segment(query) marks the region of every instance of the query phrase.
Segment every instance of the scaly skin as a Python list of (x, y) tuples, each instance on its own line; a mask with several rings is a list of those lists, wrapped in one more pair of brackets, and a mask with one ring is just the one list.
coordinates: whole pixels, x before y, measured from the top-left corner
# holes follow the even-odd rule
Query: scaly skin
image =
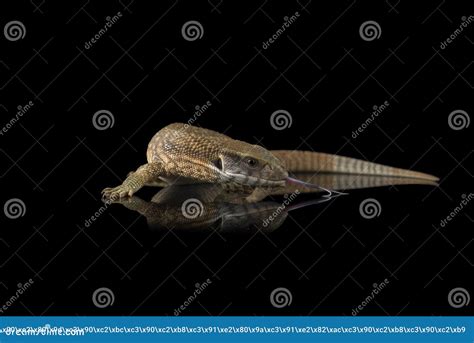
[(122, 185), (112, 188), (107, 188), (102, 191), (104, 198), (112, 199), (131, 196), (145, 185), (155, 185), (164, 186), (172, 184), (218, 183), (230, 192), (235, 191), (248, 194), (251, 201), (256, 201), (285, 188), (288, 182), (288, 172), (336, 173), (401, 177), (435, 182), (439, 179), (431, 175), (404, 169), (396, 168), (342, 156), (305, 151), (274, 150), (270, 151), (260, 146), (233, 139), (223, 134), (210, 130), (179, 123), (174, 123), (163, 128), (151, 139), (147, 151), (147, 164), (142, 165), (134, 172), (130, 173)]

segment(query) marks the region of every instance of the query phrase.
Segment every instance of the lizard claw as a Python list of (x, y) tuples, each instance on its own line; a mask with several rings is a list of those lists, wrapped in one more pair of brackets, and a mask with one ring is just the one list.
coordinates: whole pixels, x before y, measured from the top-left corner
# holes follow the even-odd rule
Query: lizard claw
[(129, 187), (122, 185), (119, 186), (111, 188), (105, 188), (102, 192), (102, 198), (103, 200), (114, 201), (121, 199), (121, 198), (130, 197), (133, 195), (134, 191)]

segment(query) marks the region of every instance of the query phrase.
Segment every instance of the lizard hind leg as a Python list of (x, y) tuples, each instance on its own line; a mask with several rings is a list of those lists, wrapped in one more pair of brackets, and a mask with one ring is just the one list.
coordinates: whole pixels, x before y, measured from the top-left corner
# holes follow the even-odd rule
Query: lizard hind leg
[(129, 173), (127, 177), (124, 182), (120, 185), (116, 187), (106, 188), (102, 191), (102, 196), (104, 199), (108, 199), (112, 200), (117, 199), (124, 197), (131, 196), (137, 191), (146, 185), (152, 183), (157, 180), (159, 180), (159, 177), (163, 175), (164, 171), (163, 165), (158, 162), (153, 162), (141, 166), (134, 172)]

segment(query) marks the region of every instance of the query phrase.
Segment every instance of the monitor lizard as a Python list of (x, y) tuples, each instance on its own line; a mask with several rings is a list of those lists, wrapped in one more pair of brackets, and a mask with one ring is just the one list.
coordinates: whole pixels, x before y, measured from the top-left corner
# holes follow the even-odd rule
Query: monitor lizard
[(172, 184), (219, 183), (229, 192), (238, 192), (248, 194), (248, 199), (253, 201), (263, 199), (266, 195), (290, 185), (299, 185), (327, 190), (319, 186), (309, 184), (289, 176), (289, 173), (303, 172), (320, 173), (337, 173), (408, 178), (435, 182), (439, 179), (432, 175), (410, 170), (397, 168), (348, 157), (310, 151), (268, 150), (261, 146), (234, 139), (218, 132), (181, 123), (173, 123), (163, 128), (154, 135), (148, 145), (147, 153), (147, 163), (130, 173), (121, 185), (111, 188), (105, 188), (102, 192), (103, 198), (110, 199), (129, 197), (145, 185), (166, 186)]

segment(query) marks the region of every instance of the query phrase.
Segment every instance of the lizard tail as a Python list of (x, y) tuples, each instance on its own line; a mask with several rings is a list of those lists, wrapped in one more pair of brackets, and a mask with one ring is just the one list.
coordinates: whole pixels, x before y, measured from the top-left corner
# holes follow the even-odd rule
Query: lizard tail
[(307, 151), (275, 150), (270, 151), (279, 159), (283, 162), (288, 171), (292, 172), (337, 173), (366, 175), (387, 176), (404, 177), (422, 179), (436, 182), (440, 179), (432, 175), (410, 170), (392, 167), (384, 165), (347, 157), (336, 155)]

